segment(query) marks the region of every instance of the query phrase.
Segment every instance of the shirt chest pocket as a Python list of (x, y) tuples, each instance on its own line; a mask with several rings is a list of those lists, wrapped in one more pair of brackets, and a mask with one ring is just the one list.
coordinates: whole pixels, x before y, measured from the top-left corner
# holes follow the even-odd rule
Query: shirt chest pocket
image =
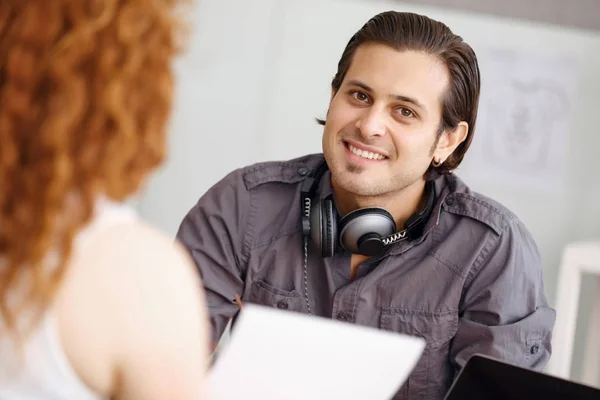
[(421, 337), (426, 341), (426, 346), (420, 359), (406, 382), (398, 394), (398, 399), (432, 399), (442, 398), (452, 379), (452, 368), (449, 362), (449, 349), (451, 341), (458, 329), (458, 312), (430, 312), (409, 310), (394, 308), (381, 308), (380, 328), (386, 330), (407, 335)]
[(300, 293), (296, 290), (289, 291), (276, 288), (261, 280), (252, 283), (249, 295), (249, 302), (261, 305), (278, 308), (282, 310), (303, 311), (303, 299)]

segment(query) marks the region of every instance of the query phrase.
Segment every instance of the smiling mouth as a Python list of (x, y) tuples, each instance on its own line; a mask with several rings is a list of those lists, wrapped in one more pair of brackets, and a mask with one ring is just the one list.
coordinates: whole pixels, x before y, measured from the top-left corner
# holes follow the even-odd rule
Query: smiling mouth
[(359, 157), (361, 157), (365, 159), (374, 160), (383, 160), (387, 158), (383, 155), (375, 152), (372, 152), (360, 149), (348, 143), (345, 143), (347, 149), (353, 154)]

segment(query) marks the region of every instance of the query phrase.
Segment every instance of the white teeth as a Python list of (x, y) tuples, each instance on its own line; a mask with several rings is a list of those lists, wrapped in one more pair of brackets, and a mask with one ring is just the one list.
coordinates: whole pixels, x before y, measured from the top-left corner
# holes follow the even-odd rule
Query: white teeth
[(381, 160), (385, 158), (383, 155), (359, 149), (349, 144), (348, 147), (352, 153), (358, 156), (368, 159)]

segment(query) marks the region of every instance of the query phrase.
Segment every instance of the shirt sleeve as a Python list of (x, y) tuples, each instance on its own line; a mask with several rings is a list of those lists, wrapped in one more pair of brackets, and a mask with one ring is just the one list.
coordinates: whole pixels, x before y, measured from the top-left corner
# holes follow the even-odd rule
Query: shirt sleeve
[(555, 311), (548, 306), (544, 293), (542, 268), (540, 255), (534, 240), (519, 220), (515, 219), (508, 223), (501, 234), (490, 236), (467, 277), (461, 303), (458, 331), (451, 345), (450, 354), (451, 360), (457, 371), (462, 368), (470, 356), (477, 353), (497, 358), (509, 363), (540, 370), (545, 366), (551, 354), (551, 336), (555, 321)]
[(212, 328), (213, 342), (217, 343), (229, 321), (240, 310), (234, 300), (235, 293), (241, 296), (244, 284), (242, 271), (246, 261), (247, 247), (245, 241), (245, 234), (248, 223), (248, 210), (250, 205), (249, 194), (240, 171), (234, 171), (208, 190), (182, 220), (176, 236), (189, 252), (201, 274), (206, 296)]

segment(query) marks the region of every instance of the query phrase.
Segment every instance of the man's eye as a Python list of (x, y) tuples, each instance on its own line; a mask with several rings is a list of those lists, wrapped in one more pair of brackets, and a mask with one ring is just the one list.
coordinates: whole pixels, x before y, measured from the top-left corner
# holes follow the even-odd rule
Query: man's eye
[(411, 109), (406, 108), (402, 107), (398, 109), (400, 113), (403, 117), (410, 118), (414, 117), (415, 116)]
[(353, 93), (352, 91), (352, 96), (356, 99), (361, 102), (364, 102), (368, 101), (368, 96), (364, 93), (358, 91), (354, 91)]

